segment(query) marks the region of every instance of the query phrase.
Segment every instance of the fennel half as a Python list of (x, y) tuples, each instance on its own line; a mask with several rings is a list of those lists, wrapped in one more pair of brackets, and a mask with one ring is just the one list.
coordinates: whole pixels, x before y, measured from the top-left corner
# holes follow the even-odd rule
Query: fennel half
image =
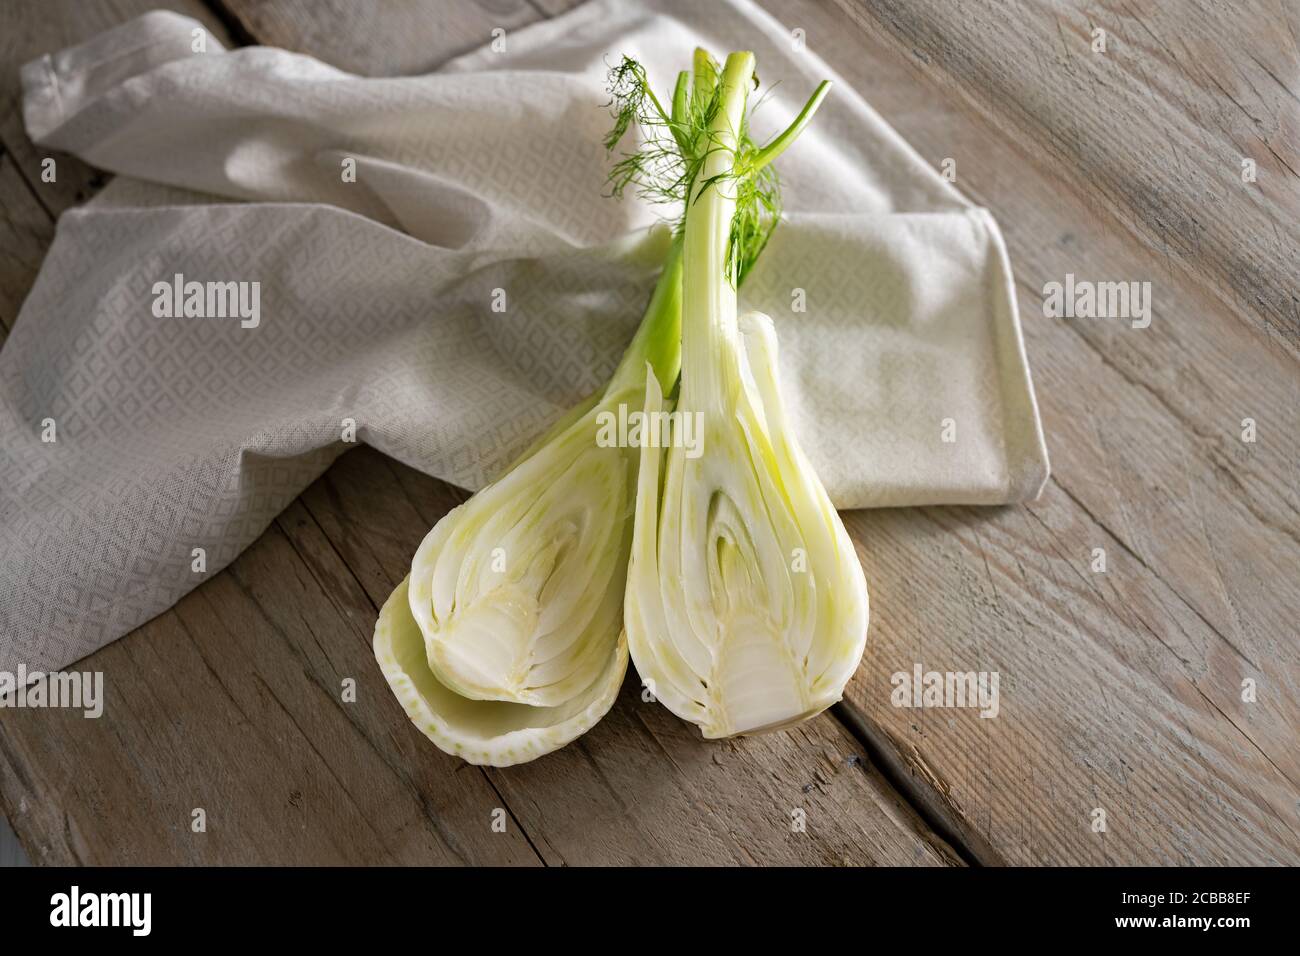
[[(712, 738), (774, 729), (811, 717), (838, 701), (865, 648), (868, 602), (865, 578), (845, 528), (794, 437), (780, 396), (775, 335), (770, 318), (757, 312), (738, 317), (736, 282), (744, 274), (753, 198), (772, 159), (792, 143), (828, 90), (823, 83), (791, 127), (762, 149), (753, 148), (745, 132), (746, 100), (754, 79), (754, 55), (744, 52), (729, 55), (717, 81), (716, 104), (709, 113), (703, 159), (690, 181), (689, 213), (684, 224), (681, 377), (676, 411), (703, 416), (703, 454), (692, 459), (678, 446), (642, 449), (634, 533), (625, 607), (626, 636), (636, 668), (658, 700)], [(653, 380), (647, 381), (645, 412), (659, 412), (674, 405)]]
[(373, 648), (384, 675), (412, 721), (439, 747), (472, 763), (506, 766), (552, 752), (588, 730), (610, 709), (625, 676), (628, 654), (621, 620), (636, 479), (636, 449), (596, 444), (599, 417), (623, 406), (641, 407), (648, 377), (672, 383), (677, 377), (679, 357), (681, 241), (674, 239), (641, 325), (608, 386), (565, 416), (506, 474), (445, 515), (426, 536), (412, 560), (411, 571), (380, 612)]

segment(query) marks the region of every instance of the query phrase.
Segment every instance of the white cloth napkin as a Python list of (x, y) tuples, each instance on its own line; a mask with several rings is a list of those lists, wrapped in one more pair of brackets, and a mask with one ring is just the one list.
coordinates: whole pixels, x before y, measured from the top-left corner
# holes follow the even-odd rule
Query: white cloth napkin
[[(299, 54), (267, 48), (192, 50), (196, 21), (156, 12), (24, 67), (24, 119), (34, 141), (120, 175), (94, 200), (61, 216), (55, 241), (0, 357), (0, 668), (61, 668), (145, 622), (231, 560), (344, 449), (345, 419), (355, 420), (357, 438), (415, 468), (471, 489), (480, 487), (567, 407), (603, 383), (636, 325), (663, 250), (653, 207), (604, 197), (605, 72), (624, 52), (642, 60), (659, 89), (669, 89), (695, 47), (754, 50), (767, 97), (754, 120), (759, 139), (781, 128), (830, 69), (765, 12), (745, 3), (593, 1), (566, 15), (507, 35), (504, 53), (485, 47), (426, 77), (358, 78)], [(780, 337), (785, 388), (804, 446), (838, 507), (1007, 502), (1036, 497), (1049, 471), (1002, 241), (993, 219), (946, 184), (845, 83), (838, 83), (812, 125), (780, 161), (787, 218), (742, 292), (742, 305), (772, 314)], [(155, 284), (184, 281), (260, 283), (260, 320), (155, 316)], [(194, 548), (205, 549), (206, 572), (194, 571)], [(356, 182), (342, 181), (347, 159), (356, 160)]]

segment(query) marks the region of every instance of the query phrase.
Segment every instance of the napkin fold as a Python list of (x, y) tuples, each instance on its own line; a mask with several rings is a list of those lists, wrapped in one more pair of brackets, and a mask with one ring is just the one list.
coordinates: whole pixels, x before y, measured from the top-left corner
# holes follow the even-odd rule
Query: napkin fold
[[(778, 131), (830, 69), (763, 11), (747, 3), (595, 0), (565, 15), (515, 32), (426, 76), (374, 79), (350, 75), (304, 55), (264, 47), (225, 50), (193, 19), (156, 11), (23, 68), (23, 116), (32, 139), (119, 175), (94, 200), (61, 216), (55, 240), (0, 357), (0, 668), (60, 669), (148, 620), (237, 556), (354, 438), (424, 472), (476, 490), (564, 411), (605, 381), (635, 328), (666, 245), (652, 206), (604, 198), (607, 66), (625, 53), (643, 61), (656, 85), (668, 88), (695, 48), (754, 50), (768, 96), (754, 117), (757, 139)], [(770, 313), (779, 332), (784, 383), (801, 442), (839, 508), (957, 503), (995, 504), (1035, 498), (1049, 471), (1003, 243), (995, 222), (930, 169), (846, 84), (838, 82), (812, 125), (780, 161), (787, 218), (741, 292), (742, 306)]]

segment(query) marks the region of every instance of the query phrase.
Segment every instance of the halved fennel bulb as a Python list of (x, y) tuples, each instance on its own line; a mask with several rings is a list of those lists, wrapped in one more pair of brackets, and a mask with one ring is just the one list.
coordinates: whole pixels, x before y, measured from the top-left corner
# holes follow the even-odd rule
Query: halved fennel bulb
[(445, 515), (424, 538), (413, 559), (409, 575), (385, 605), (375, 631), (374, 650), (384, 675), (412, 721), (439, 747), (472, 763), (505, 766), (549, 753), (590, 729), (611, 707), (625, 675), (628, 657), (621, 620), (637, 473), (637, 447), (601, 440), (603, 418), (642, 407), (647, 378), (676, 380), (680, 354), (680, 241), (670, 240), (663, 271), (637, 333), (608, 386), (594, 398), (575, 407), (503, 476)]
[[(425, 637), (429, 666), (452, 691), (474, 700), (510, 701), (540, 707), (553, 707), (571, 699), (606, 668), (619, 630), (625, 556), (630, 545), (631, 466), (629, 449), (596, 446), (596, 416), (611, 403), (599, 403), (516, 468), (444, 517), (427, 535), (411, 563), (410, 610)], [(612, 399), (638, 401), (640, 389), (623, 391)]]
[[(838, 701), (865, 648), (868, 608), (866, 583), (853, 546), (820, 481), (795, 440), (780, 396), (772, 322), (759, 312), (737, 319), (733, 219), (747, 167), (737, 160), (737, 135), (753, 73), (752, 53), (729, 55), (720, 81), (722, 105), (710, 124), (710, 150), (695, 179), (684, 242), (681, 378), (676, 421), (695, 415), (702, 425), (702, 455), (689, 457), (675, 440), (666, 451), (645, 447), (640, 462), (634, 538), (624, 620), (632, 659), (653, 694), (673, 712), (699, 725), (709, 738), (775, 729), (810, 717)], [(646, 412), (663, 411), (663, 394), (652, 381), (646, 391)]]
[[(632, 658), (654, 695), (678, 716), (697, 724), (709, 739), (774, 729), (811, 717), (838, 701), (866, 646), (868, 595), (864, 575), (844, 526), (793, 435), (778, 388), (775, 333), (768, 316), (753, 311), (738, 319), (743, 344), (730, 354), (725, 415), (719, 403), (705, 411), (704, 455), (692, 460), (677, 447), (643, 449), (625, 619)], [(646, 412), (659, 412), (667, 405), (653, 384), (646, 392)]]

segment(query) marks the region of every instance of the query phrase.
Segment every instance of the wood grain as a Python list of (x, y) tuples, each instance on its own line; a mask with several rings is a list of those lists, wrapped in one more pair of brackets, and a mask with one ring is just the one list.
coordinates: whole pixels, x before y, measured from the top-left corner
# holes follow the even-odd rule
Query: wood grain
[[(1294, 353), (1300, 346), (1300, 138), (1300, 79), (1295, 7), (1281, 0), (1224, 3), (1211, 0), (1129, 0), (1103, 6), (1032, 3), (918, 3), (901, 0), (836, 0), (869, 35), (881, 38), (898, 54), (919, 65), (944, 95), (961, 100), (1003, 135), (1031, 145), (1058, 180), (1082, 191), (1142, 248), (1171, 260), (1183, 280), (1199, 280), (1241, 318), (1260, 323)], [(1247, 186), (1241, 177), (1243, 159), (1256, 162), (1258, 181)], [(1104, 31), (1105, 53), (1093, 52), (1094, 30)]]
[[(930, 68), (825, 6), (785, 3), (772, 5), (934, 165), (955, 157), (960, 187), (1002, 223), (1018, 280), (1027, 345), (1053, 459), (1054, 481), (1041, 501), (1025, 508), (857, 513), (848, 517), (873, 589), (871, 647), (848, 697), (919, 785), (938, 795), (968, 844), (992, 847), (995, 861), (1065, 863), (1294, 862), (1300, 855), (1297, 820), (1297, 651), (1293, 627), (1300, 605), (1296, 486), (1300, 383), (1294, 356), (1273, 327), (1226, 305), (1213, 271), (1195, 273), (1137, 238), (1062, 166), (1062, 159), (1024, 134), (1012, 137), (930, 76)], [(962, 713), (901, 710), (889, 706), (890, 675), (920, 662), (929, 670), (1000, 670), (1006, 711), (994, 721)], [(1151, 280), (1156, 306), (1152, 327), (1043, 318), (1042, 285), (1069, 272), (1099, 279)], [(1243, 416), (1269, 422), (1270, 439), (1249, 446), (1239, 440)], [(1091, 810), (1107, 809), (1110, 835), (1090, 831)], [(1240, 697), (1245, 677), (1268, 689), (1249, 705)], [(1108, 572), (1090, 570), (1096, 546), (1108, 551)], [(1295, 260), (1270, 267), (1281, 275)]]
[(0, 817), (0, 868), (30, 866), (31, 863), (17, 837), (4, 819)]

